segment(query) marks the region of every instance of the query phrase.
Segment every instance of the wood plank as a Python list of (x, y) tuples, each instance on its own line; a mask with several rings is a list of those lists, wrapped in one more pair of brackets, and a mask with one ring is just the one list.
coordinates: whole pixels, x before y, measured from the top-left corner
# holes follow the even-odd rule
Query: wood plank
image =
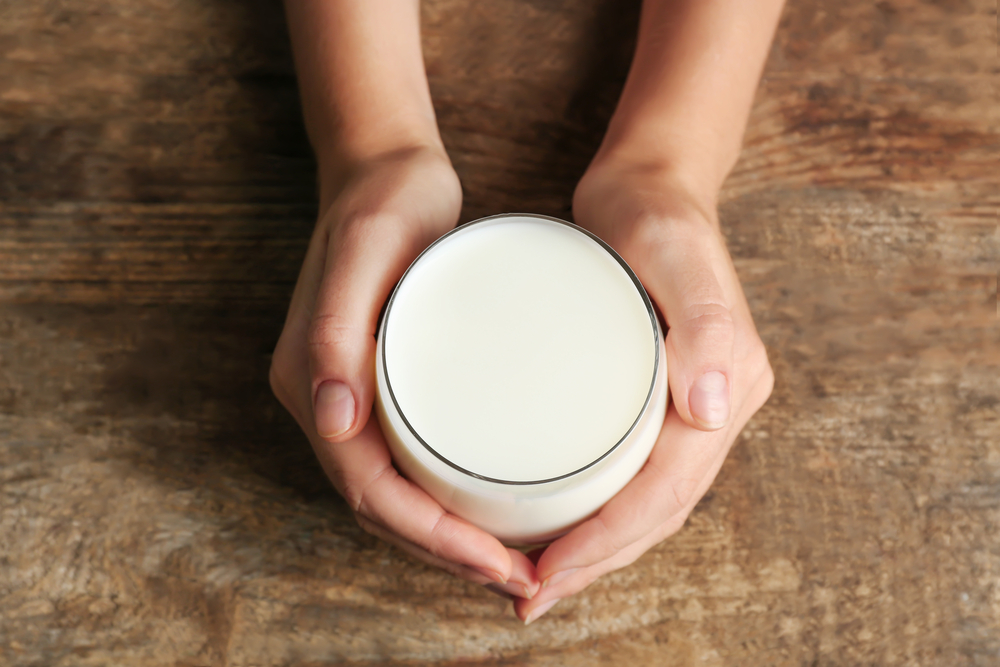
[[(735, 262), (778, 377), (773, 398), (746, 428), (711, 491), (679, 534), (524, 629), (502, 599), (429, 568), (363, 533), (323, 477), (297, 427), (270, 395), (265, 377), (314, 216), (314, 169), (302, 126), (281, 4), (275, 0), (13, 1), (0, 3), (0, 661), (5, 665), (557, 665), (994, 665), (1000, 655), (1000, 273), (1000, 204), (997, 9), (985, 0), (790, 2), (784, 15), (750, 121), (744, 152), (723, 193), (720, 213)], [(629, 66), (638, 0), (423, 0), (424, 51), (442, 132), (465, 187), (464, 220), (509, 209), (568, 216), (571, 191), (600, 140)]]

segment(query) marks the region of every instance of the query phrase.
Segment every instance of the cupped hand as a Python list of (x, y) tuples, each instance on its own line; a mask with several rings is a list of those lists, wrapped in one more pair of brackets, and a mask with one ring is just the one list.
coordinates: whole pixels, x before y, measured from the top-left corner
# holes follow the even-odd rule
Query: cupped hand
[(528, 623), (536, 619), (560, 599), (577, 593), (604, 574), (627, 565), (679, 529), (713, 481), (740, 430), (769, 397), (774, 377), (717, 221), (714, 198), (699, 196), (664, 169), (625, 162), (595, 162), (578, 185), (573, 204), (575, 220), (613, 246), (635, 271), (669, 326), (665, 337), (671, 404), (649, 460), (640, 473), (593, 517), (547, 547), (537, 561), (537, 574), (543, 588), (531, 600), (515, 600), (515, 612)]
[(371, 413), (375, 391), (375, 327), (382, 304), (407, 267), (425, 247), (456, 224), (461, 206), (461, 185), (446, 155), (439, 148), (415, 147), (380, 155), (353, 166), (336, 186), (322, 192), (320, 216), (308, 248), (280, 339), (274, 353), (270, 376), (272, 390), (306, 433), (326, 474), (346, 500), (362, 528), (426, 562), (473, 582), (490, 585), (509, 595), (530, 597), (540, 587), (533, 566), (521, 552), (505, 548), (498, 540), (450, 513), (394, 469), (383, 434)]

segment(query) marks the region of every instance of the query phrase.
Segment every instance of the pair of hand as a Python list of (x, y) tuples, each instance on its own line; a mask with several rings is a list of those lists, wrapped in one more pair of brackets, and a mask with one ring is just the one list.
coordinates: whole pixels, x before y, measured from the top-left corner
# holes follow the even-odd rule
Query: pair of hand
[(374, 396), (375, 332), (380, 308), (403, 271), (424, 248), (458, 223), (462, 189), (445, 153), (438, 147), (416, 147), (373, 158), (353, 169), (336, 195), (327, 199), (308, 250), (271, 368), (272, 390), (305, 431), (325, 471), (366, 530), (424, 561), (465, 579), (490, 586), (513, 597), (517, 615), (530, 623), (559, 600), (580, 591), (603, 574), (627, 565), (678, 529), (712, 482), (739, 431), (770, 395), (773, 376), (715, 217), (714, 205), (706, 206), (662, 171), (617, 159), (596, 160), (578, 186), (574, 199), (575, 220), (613, 246), (636, 272), (670, 327), (665, 340), (672, 402), (651, 457), (638, 476), (593, 517), (547, 547), (535, 561), (443, 509), (423, 491), (397, 473), (376, 419), (370, 417)]

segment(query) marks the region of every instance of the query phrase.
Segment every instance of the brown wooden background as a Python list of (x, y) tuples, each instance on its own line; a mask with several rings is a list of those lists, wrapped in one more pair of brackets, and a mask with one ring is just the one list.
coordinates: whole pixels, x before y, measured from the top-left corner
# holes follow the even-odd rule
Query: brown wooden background
[[(552, 665), (999, 665), (1000, 661), (1000, 332), (997, 315), (1000, 118), (996, 3), (992, 0), (791, 0), (782, 21), (748, 131), (743, 157), (723, 192), (722, 223), (778, 377), (774, 396), (747, 428), (712, 490), (680, 534), (525, 629), (501, 599), (421, 565), (361, 532), (321, 476), (302, 437), (268, 392), (266, 372), (313, 217), (313, 165), (304, 136), (280, 4), (272, 0), (0, 0), (0, 664), (7, 665)], [(636, 0), (424, 0), (425, 51), (439, 118), (466, 192), (465, 219), (515, 209), (568, 217), (570, 193), (598, 142), (625, 74), (637, 15)]]

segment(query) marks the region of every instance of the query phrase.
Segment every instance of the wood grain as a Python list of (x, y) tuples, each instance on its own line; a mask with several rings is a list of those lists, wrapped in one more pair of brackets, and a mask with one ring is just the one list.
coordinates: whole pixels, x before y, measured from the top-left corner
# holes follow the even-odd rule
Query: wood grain
[[(784, 14), (748, 128), (744, 152), (721, 197), (722, 225), (778, 378), (773, 398), (747, 427), (711, 491), (679, 534), (525, 629), (501, 599), (422, 565), (360, 531), (315, 464), (306, 442), (267, 390), (267, 368), (314, 217), (314, 168), (304, 134), (280, 3), (270, 0), (6, 1), (0, 7), (0, 664), (9, 665), (593, 665), (995, 665), (1000, 663), (1000, 338), (997, 281), (1000, 264), (1000, 122), (996, 4), (984, 0), (791, 2)], [(635, 0), (423, 0), (424, 48), (439, 122), (465, 190), (464, 220), (513, 209), (568, 217), (572, 189), (597, 146), (627, 71), (638, 13)]]

